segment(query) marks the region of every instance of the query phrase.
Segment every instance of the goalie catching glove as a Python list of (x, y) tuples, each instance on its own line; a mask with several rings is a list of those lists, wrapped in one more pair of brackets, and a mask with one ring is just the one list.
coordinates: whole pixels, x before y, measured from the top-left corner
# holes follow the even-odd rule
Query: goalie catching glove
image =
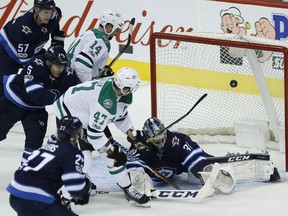
[(138, 130), (136, 130), (136, 135), (134, 140), (132, 140), (128, 135), (127, 137), (127, 141), (131, 143), (131, 147), (130, 147), (129, 151), (133, 149), (138, 149), (138, 150), (144, 147), (149, 147), (149, 144), (148, 144), (146, 139), (143, 137), (142, 132), (143, 131)]
[(114, 73), (112, 69), (109, 65), (105, 65), (104, 67), (100, 72), (98, 76), (98, 78), (100, 78), (112, 76), (114, 75)]

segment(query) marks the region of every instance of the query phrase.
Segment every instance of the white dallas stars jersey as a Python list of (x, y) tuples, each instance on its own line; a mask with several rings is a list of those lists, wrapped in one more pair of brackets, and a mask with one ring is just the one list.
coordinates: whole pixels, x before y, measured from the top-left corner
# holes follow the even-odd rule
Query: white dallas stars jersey
[(109, 57), (110, 47), (110, 43), (108, 39), (103, 32), (97, 29), (94, 29), (87, 31), (76, 39), (70, 46), (68, 50), (67, 55), (69, 60), (68, 65), (73, 69), (74, 69), (80, 81), (83, 82), (91, 80), (97, 76), (101, 70), (106, 64)]
[(77, 116), (81, 121), (85, 130), (87, 128), (88, 142), (93, 145), (94, 149), (97, 150), (104, 146), (109, 141), (103, 132), (107, 124), (113, 122), (124, 134), (130, 129), (134, 127), (128, 114), (127, 108), (132, 102), (132, 95), (131, 93), (125, 96), (116, 97), (113, 88), (113, 83), (114, 77), (109, 77), (111, 78), (97, 79), (76, 85), (69, 88), (64, 95), (61, 96), (53, 105), (55, 115), (59, 119), (66, 115)]

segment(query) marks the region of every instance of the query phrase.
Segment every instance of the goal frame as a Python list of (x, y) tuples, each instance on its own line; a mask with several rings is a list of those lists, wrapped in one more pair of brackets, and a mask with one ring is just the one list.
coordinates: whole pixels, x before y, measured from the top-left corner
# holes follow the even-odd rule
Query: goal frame
[[(248, 43), (236, 41), (232, 41), (224, 39), (217, 39), (201, 37), (189, 35), (172, 33), (154, 32), (150, 37), (150, 66), (151, 100), (151, 115), (157, 118), (157, 98), (156, 91), (157, 93), (156, 66), (156, 53), (157, 39), (162, 39), (180, 41), (198, 43), (203, 43), (213, 45), (218, 45), (220, 46), (224, 44), (227, 46), (239, 47), (244, 48), (251, 49), (251, 46), (256, 49), (264, 49), (269, 51), (280, 52), (284, 53), (284, 71), (288, 71), (288, 48), (282, 47), (266, 44), (259, 44), (251, 42)], [(284, 117), (285, 115), (285, 170), (288, 171), (288, 139), (286, 139), (288, 136), (288, 130), (286, 127), (288, 124), (288, 93), (287, 95), (288, 87), (288, 75), (284, 72), (284, 108), (285, 112)]]

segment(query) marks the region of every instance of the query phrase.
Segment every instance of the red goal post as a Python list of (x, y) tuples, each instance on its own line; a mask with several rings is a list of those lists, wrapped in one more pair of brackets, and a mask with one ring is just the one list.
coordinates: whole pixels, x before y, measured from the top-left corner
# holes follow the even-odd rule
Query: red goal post
[[(287, 83), (288, 61), (288, 44), (280, 41), (256, 37), (217, 33), (153, 33), (150, 38), (151, 106), (152, 116), (158, 116), (167, 126), (188, 111), (201, 95), (208, 92), (208, 97), (188, 116), (172, 128), (181, 130), (189, 135), (206, 135), (215, 137), (215, 135), (235, 135), (235, 121), (257, 121), (266, 122), (271, 133), (271, 142), (267, 143), (267, 148), (280, 149), (281, 139), (286, 137), (287, 133), (285, 126), (287, 122), (287, 97), (285, 97), (288, 88)], [(286, 149), (285, 160), (286, 172), (288, 168), (288, 141), (283, 141)]]

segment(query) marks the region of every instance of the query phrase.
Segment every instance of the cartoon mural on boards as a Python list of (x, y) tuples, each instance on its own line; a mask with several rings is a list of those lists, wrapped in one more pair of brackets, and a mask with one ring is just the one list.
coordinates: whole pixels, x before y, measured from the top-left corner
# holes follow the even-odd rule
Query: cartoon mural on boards
[[(224, 33), (229, 33), (243, 35), (247, 35), (247, 30), (251, 31), (250, 35), (257, 37), (267, 38), (272, 39), (276, 39), (276, 31), (272, 24), (271, 23), (266, 17), (262, 17), (257, 21), (254, 24), (254, 29), (250, 30), (251, 26), (249, 22), (247, 20), (244, 24), (244, 19), (241, 14), (241, 12), (238, 8), (234, 7), (230, 7), (230, 8), (222, 10), (221, 10), (220, 14), (221, 18), (221, 28)], [(273, 52), (269, 51), (257, 51), (257, 55), (259, 62), (264, 62), (268, 60), (271, 56)]]

